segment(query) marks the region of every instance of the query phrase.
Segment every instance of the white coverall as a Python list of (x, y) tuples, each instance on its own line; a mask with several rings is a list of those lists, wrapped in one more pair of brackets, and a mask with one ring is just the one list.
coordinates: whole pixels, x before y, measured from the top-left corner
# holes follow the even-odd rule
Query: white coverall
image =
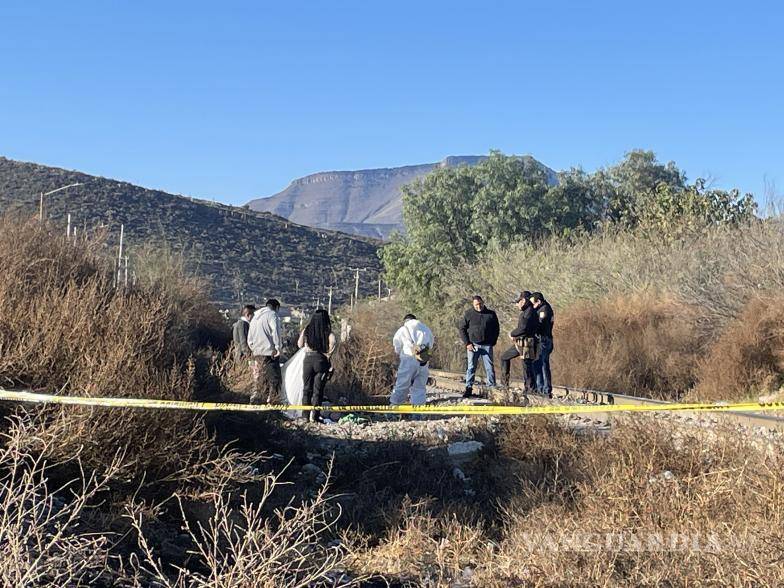
[(424, 404), (426, 399), (426, 384), (429, 374), (428, 365), (421, 366), (419, 361), (415, 358), (413, 349), (415, 345), (433, 347), (434, 340), (431, 330), (421, 321), (414, 319), (408, 319), (396, 333), (393, 339), (394, 348), (400, 359), (396, 382), (390, 398), (390, 404), (397, 405), (405, 403), (409, 396), (412, 405)]

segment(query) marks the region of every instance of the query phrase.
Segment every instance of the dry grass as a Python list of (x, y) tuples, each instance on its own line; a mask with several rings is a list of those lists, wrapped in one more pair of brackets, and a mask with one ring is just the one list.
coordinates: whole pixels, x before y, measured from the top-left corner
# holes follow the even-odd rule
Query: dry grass
[[(107, 455), (105, 471), (100, 475), (83, 472), (78, 454), (71, 456), (67, 463), (78, 473), (74, 477), (52, 487), (51, 477), (54, 469), (41, 455), (28, 452), (30, 438), (35, 435), (37, 424), (29, 419), (14, 418), (8, 424), (0, 450), (0, 558), (0, 582), (4, 586), (63, 586), (88, 585), (102, 578), (107, 581), (110, 541), (108, 534), (91, 533), (84, 528), (83, 519), (88, 509), (95, 508), (97, 495), (107, 489), (111, 480), (123, 474), (122, 456)], [(42, 443), (53, 442), (38, 439)]]
[[(527, 579), (543, 584), (610, 585), (675, 585), (690, 581), (729, 585), (780, 584), (784, 576), (780, 506), (784, 489), (781, 447), (774, 453), (756, 450), (730, 434), (710, 441), (704, 435), (690, 431), (677, 434), (648, 420), (630, 421), (611, 437), (570, 445), (558, 483), (547, 486), (533, 485), (508, 507), (508, 519), (498, 569), (508, 571), (500, 576), (514, 577), (527, 569)], [(588, 533), (625, 535), (642, 539), (644, 548), (637, 549), (633, 543), (605, 545), (583, 552), (558, 547), (558, 541)], [(646, 549), (647, 541), (662, 537), (665, 542), (677, 536), (695, 541), (669, 549)], [(554, 548), (547, 544), (548, 537), (557, 540)]]
[(149, 509), (143, 505), (129, 506), (127, 514), (137, 534), (141, 557), (133, 560), (138, 576), (145, 577), (145, 582), (173, 588), (200, 587), (241, 588), (272, 587), (302, 588), (315, 585), (349, 585), (340, 581), (341, 574), (333, 571), (342, 564), (346, 554), (338, 542), (329, 547), (328, 542), (340, 513), (340, 508), (327, 498), (328, 477), (313, 499), (297, 507), (291, 505), (277, 510), (270, 517), (265, 511), (265, 505), (275, 490), (280, 486), (279, 475), (268, 474), (259, 482), (262, 495), (251, 503), (244, 493), (237, 504), (230, 493), (217, 493), (208, 504), (209, 515), (203, 520), (192, 521), (180, 499), (180, 512), (185, 533), (192, 546), (188, 567), (176, 566), (172, 569), (161, 561), (148, 541), (144, 527), (144, 512)]
[[(71, 408), (36, 411), (36, 420), (13, 420), (0, 447), (0, 575), (3, 584), (214, 586), (218, 587), (340, 585), (375, 575), (377, 585), (469, 586), (776, 585), (784, 584), (784, 451), (777, 443), (761, 449), (729, 431), (719, 437), (666, 427), (650, 418), (622, 420), (609, 438), (578, 438), (549, 419), (506, 419), (476, 465), (464, 466), (475, 494), (467, 493), (442, 454), (406, 441), (361, 443), (340, 459), (333, 480), (356, 493), (343, 516), (324, 486), (304, 501), (312, 487), (287, 488), (257, 452), (241, 453), (217, 445), (200, 418), (171, 414)], [(198, 282), (177, 276), (178, 260), (155, 262), (128, 291), (114, 290), (100, 240), (68, 245), (45, 226), (0, 221), (0, 377), (11, 383), (72, 392), (192, 399), (210, 379), (225, 380), (232, 364), (193, 353), (222, 328), (199, 291)], [(719, 274), (729, 283), (724, 294), (686, 299), (685, 290), (641, 287), (617, 266), (618, 290), (606, 288), (612, 278), (561, 305), (555, 295), (558, 335), (553, 363), (562, 382), (661, 393), (686, 390), (695, 377), (692, 359), (720, 328), (714, 305), (746, 282), (724, 257), (698, 280), (671, 283), (711, 285)], [(781, 303), (773, 297), (746, 311), (744, 327), (732, 325), (700, 367), (703, 381), (739, 394), (745, 381), (772, 382), (780, 367)], [(358, 307), (351, 339), (335, 363), (357, 398), (388, 392), (396, 363), (390, 341), (405, 311), (391, 302)], [(264, 423), (274, 434), (289, 435), (301, 462), (316, 437)], [(452, 309), (441, 309), (436, 336), (446, 348), (455, 333)], [(750, 356), (732, 353), (732, 342), (740, 339), (751, 350), (754, 369), (739, 376), (732, 369)], [(630, 262), (639, 273), (651, 262), (653, 275), (667, 265), (651, 253)], [(577, 285), (577, 278), (565, 278), (559, 293)], [(606, 255), (621, 264), (624, 248)], [(508, 278), (489, 293), (513, 286)], [(351, 579), (337, 571), (347, 566)], [(715, 369), (724, 360), (727, 372)]]
[(769, 398), (779, 392), (784, 382), (784, 298), (780, 295), (763, 297), (754, 297), (749, 300), (739, 318), (724, 330), (705, 356), (698, 363), (699, 384), (690, 396), (696, 400), (711, 400), (741, 399), (764, 396)]
[(693, 309), (669, 299), (637, 294), (574, 305), (557, 315), (554, 336), (556, 345), (552, 360), (555, 381), (561, 384), (652, 397), (676, 399), (693, 385), (695, 378), (695, 365), (699, 350), (695, 313)]
[(546, 419), (509, 419), (494, 460), (505, 472), (494, 479), (499, 499), (496, 522), (489, 525), (464, 516), (458, 519), (446, 508), (435, 514), (426, 503), (405, 504), (391, 530), (376, 543), (364, 542), (352, 556), (353, 567), (367, 571), (381, 571), (411, 585), (450, 586), (457, 582), (472, 586), (581, 586), (780, 585), (784, 580), (784, 530), (781, 508), (784, 492), (782, 446), (773, 451), (760, 450), (731, 435), (711, 439), (688, 430), (676, 434), (648, 419), (628, 420), (609, 438), (578, 438)]
[(369, 547), (367, 538), (364, 543), (359, 541), (347, 563), (352, 570), (369, 576), (381, 575), (417, 585), (448, 586), (461, 576), (464, 568), (488, 555), (482, 526), (462, 523), (457, 517), (446, 514), (439, 516), (433, 514), (428, 501), (414, 502), (406, 498), (400, 510), (392, 513), (388, 531), (375, 546)]
[(335, 369), (335, 380), (329, 385), (340, 389), (350, 402), (362, 402), (373, 396), (389, 395), (393, 386), (397, 359), (392, 343), (393, 336), (402, 323), (402, 319), (406, 312), (393, 301), (371, 301), (358, 304), (348, 317), (352, 328), (349, 340), (342, 342), (333, 362)]
[[(75, 243), (68, 242), (49, 225), (3, 218), (0, 223), (0, 381), (65, 394), (191, 399), (197, 376), (194, 363), (190, 359), (206, 333), (219, 330), (223, 319), (205, 298), (199, 281), (178, 272), (178, 260), (167, 263), (164, 256), (149, 256), (162, 271), (147, 271), (143, 256), (135, 264), (140, 273), (136, 286), (126, 289), (115, 289), (105, 246), (100, 237)], [(100, 469), (106, 462), (106, 455), (125, 450), (136, 472), (145, 472), (149, 480), (178, 468), (188, 456), (206, 451), (212, 444), (198, 416), (170, 413), (66, 408), (53, 410), (40, 436), (58, 440), (45, 445), (46, 456), (57, 459), (79, 452), (86, 466)]]
[[(4, 511), (0, 521), (0, 571), (5, 585), (91, 585), (98, 581), (112, 585), (148, 586), (155, 581), (168, 585), (173, 577), (176, 585), (246, 586), (305, 585), (323, 575), (341, 559), (343, 551), (328, 548), (322, 536), (330, 532), (338, 513), (332, 510), (322, 491), (313, 502), (282, 509), (270, 517), (266, 489), (259, 498), (257, 489), (277, 487), (261, 469), (261, 453), (242, 453), (215, 442), (202, 417), (174, 412), (65, 408), (19, 410), (0, 449), (0, 497)], [(144, 252), (136, 258), (137, 283), (126, 289), (114, 288), (110, 262), (101, 238), (68, 243), (49, 226), (2, 218), (0, 228), (0, 377), (4, 383), (72, 394), (192, 399), (223, 378), (230, 365), (214, 353), (199, 351), (205, 344), (222, 344), (227, 326), (206, 298), (201, 282), (184, 274), (180, 257)], [(188, 566), (173, 571), (166, 541), (182, 532), (183, 525), (193, 549)], [(145, 511), (160, 533), (151, 538), (143, 534), (141, 547), (128, 546), (128, 534), (143, 528), (138, 516)], [(203, 525), (190, 516), (206, 509), (213, 513)], [(176, 514), (168, 505), (174, 495), (185, 505)], [(242, 488), (249, 489), (248, 499), (238, 505), (235, 494)], [(124, 504), (135, 523), (121, 523)], [(105, 503), (91, 505), (100, 491)]]
[[(465, 354), (457, 336), (456, 321), (468, 307), (472, 293), (481, 293), (490, 307), (498, 312), (503, 332), (513, 328), (518, 312), (509, 301), (522, 289), (543, 291), (556, 310), (556, 341), (552, 363), (557, 383), (669, 398), (678, 397), (706, 377), (706, 384), (697, 391), (698, 397), (729, 400), (772, 391), (780, 383), (775, 358), (761, 356), (753, 334), (741, 338), (758, 351), (733, 349), (727, 334), (748, 310), (749, 299), (776, 297), (784, 285), (784, 223), (779, 216), (735, 228), (719, 227), (681, 241), (660, 241), (639, 233), (612, 230), (566, 239), (551, 239), (534, 246), (529, 243), (511, 244), (489, 251), (482, 260), (468, 267), (444, 268), (448, 275), (445, 303), (422, 314), (437, 335), (436, 362), (440, 367), (457, 371), (465, 370)], [(713, 361), (713, 368), (698, 368), (695, 359), (713, 354), (713, 344), (724, 362)], [(726, 373), (719, 382), (716, 371)]]

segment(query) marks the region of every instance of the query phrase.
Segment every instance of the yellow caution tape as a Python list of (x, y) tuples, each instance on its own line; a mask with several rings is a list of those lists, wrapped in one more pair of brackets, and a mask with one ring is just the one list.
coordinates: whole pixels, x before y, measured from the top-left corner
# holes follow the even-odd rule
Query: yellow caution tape
[(34, 403), (110, 407), (203, 411), (229, 411), (256, 412), (321, 410), (327, 412), (349, 413), (354, 412), (400, 414), (478, 415), (506, 415), (577, 414), (623, 412), (652, 412), (656, 411), (679, 412), (684, 411), (707, 412), (751, 412), (784, 410), (784, 402), (761, 403), (751, 402), (729, 404), (717, 403), (665, 403), (633, 405), (616, 404), (610, 405), (554, 405), (532, 406), (488, 405), (367, 405), (318, 407), (309, 405), (219, 403), (136, 398), (89, 397), (53, 395), (23, 391), (12, 391), (0, 389), (0, 400)]

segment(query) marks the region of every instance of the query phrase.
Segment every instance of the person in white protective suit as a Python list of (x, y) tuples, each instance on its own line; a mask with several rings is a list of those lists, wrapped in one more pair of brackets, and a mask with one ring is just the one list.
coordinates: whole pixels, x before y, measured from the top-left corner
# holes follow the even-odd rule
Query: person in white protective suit
[(410, 397), (410, 403), (414, 405), (424, 404), (426, 399), (426, 385), (429, 374), (428, 362), (434, 342), (433, 334), (429, 328), (412, 314), (404, 316), (404, 324), (398, 330), (394, 336), (393, 341), (394, 348), (400, 359), (396, 382), (390, 398), (390, 405), (404, 404)]

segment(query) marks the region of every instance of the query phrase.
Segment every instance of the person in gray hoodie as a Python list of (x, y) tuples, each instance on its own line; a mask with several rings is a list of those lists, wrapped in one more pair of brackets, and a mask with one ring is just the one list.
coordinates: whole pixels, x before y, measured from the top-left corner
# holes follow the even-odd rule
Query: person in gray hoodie
[(250, 399), (252, 403), (259, 403), (263, 397), (269, 403), (279, 399), (282, 381), (280, 363), (280, 357), (282, 348), (281, 327), (280, 319), (277, 312), (281, 304), (275, 299), (267, 299), (264, 309), (255, 313), (251, 321), (248, 336), (248, 343), (256, 363), (254, 391)]

